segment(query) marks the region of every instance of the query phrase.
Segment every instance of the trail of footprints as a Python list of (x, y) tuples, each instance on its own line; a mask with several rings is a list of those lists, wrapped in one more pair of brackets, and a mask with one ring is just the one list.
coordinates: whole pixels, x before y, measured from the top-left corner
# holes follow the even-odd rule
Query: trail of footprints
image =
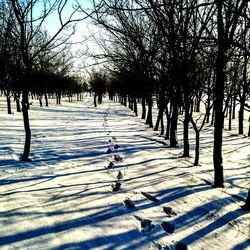
[[(123, 181), (124, 176), (128, 174), (128, 168), (124, 168), (126, 165), (126, 159), (120, 154), (121, 148), (116, 137), (112, 136), (112, 132), (108, 122), (109, 108), (104, 115), (104, 119), (103, 126), (106, 133), (108, 137), (106, 153), (108, 157), (107, 158), (107, 164), (105, 167), (108, 173), (112, 175), (115, 181), (111, 185), (111, 192), (116, 192), (123, 191), (125, 195), (127, 193), (123, 189)], [(171, 244), (163, 246), (160, 243), (152, 241), (151, 249), (168, 250), (187, 250), (188, 246), (182, 242), (172, 242)], [(142, 218), (134, 214), (133, 216), (139, 228), (140, 232), (147, 233), (151, 231), (155, 226), (151, 220)], [(175, 230), (175, 225), (171, 222), (167, 221), (163, 221), (160, 225), (161, 229), (165, 231), (168, 234), (173, 234)], [(166, 213), (166, 217), (170, 218), (177, 215), (177, 214), (171, 207), (161, 206), (162, 212)], [(129, 197), (125, 197), (123, 201), (123, 205), (128, 209), (137, 209), (135, 204)], [(159, 202), (159, 200), (154, 196), (146, 192), (140, 192), (140, 194), (152, 202)], [(119, 169), (122, 165), (123, 169)]]

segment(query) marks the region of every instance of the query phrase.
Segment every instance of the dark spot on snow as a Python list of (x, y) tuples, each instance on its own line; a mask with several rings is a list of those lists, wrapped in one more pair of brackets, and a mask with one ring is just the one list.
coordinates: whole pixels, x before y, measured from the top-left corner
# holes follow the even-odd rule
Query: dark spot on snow
[(148, 199), (155, 202), (159, 201), (157, 198), (145, 192), (142, 192), (140, 193)]
[(116, 180), (115, 184), (112, 184), (112, 191), (115, 192), (120, 190), (121, 188), (121, 183), (117, 181)]
[(128, 198), (126, 198), (123, 202), (125, 207), (131, 209), (135, 207), (135, 206), (132, 200)]
[(188, 250), (188, 246), (183, 242), (181, 241), (176, 243), (175, 244), (175, 249), (178, 250)]
[(165, 222), (161, 223), (161, 225), (162, 229), (168, 233), (173, 233), (175, 229), (175, 225), (173, 223), (169, 222)]

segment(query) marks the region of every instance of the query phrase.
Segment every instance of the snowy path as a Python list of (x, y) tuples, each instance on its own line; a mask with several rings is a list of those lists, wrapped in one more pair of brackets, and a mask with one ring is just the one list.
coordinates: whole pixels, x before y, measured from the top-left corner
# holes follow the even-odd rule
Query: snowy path
[[(247, 192), (239, 186), (223, 189), (212, 189), (203, 179), (211, 179), (210, 170), (203, 169), (202, 173), (191, 166), (188, 159), (178, 157), (181, 151), (177, 149), (169, 149), (163, 144), (155, 142), (152, 132), (143, 125), (141, 120), (133, 116), (126, 108), (116, 104), (111, 104), (108, 100), (96, 109), (92, 107), (92, 100), (86, 99), (84, 104), (80, 102), (65, 103), (60, 107), (53, 105), (48, 108), (33, 107), (30, 113), (32, 132), (32, 163), (22, 163), (17, 160), (22, 150), (23, 136), (21, 114), (10, 116), (1, 113), (0, 136), (1, 140), (0, 155), (0, 249), (145, 249), (158, 249), (155, 243), (172, 246), (177, 242), (183, 242), (191, 249), (203, 250), (224, 249), (250, 249), (250, 214), (238, 209), (242, 203), (239, 197)], [(150, 220), (154, 226), (146, 232), (142, 232), (139, 221), (134, 216)], [(172, 233), (165, 232), (160, 224), (164, 222), (170, 222), (175, 227)], [(112, 191), (112, 186), (116, 182), (119, 171), (122, 175), (120, 191)], [(243, 182), (246, 187), (249, 183), (249, 171), (240, 168), (240, 177), (247, 175)], [(122, 202), (127, 198), (134, 202), (135, 208), (126, 208)], [(165, 214), (162, 207), (171, 207), (176, 214)], [(145, 197), (141, 192), (145, 192), (158, 200), (154, 202)], [(122, 156), (122, 161), (114, 161), (114, 155)], [(114, 167), (106, 169), (110, 162), (114, 162)], [(114, 150), (114, 145), (118, 145), (120, 149)], [(106, 153), (111, 147), (112, 153)], [(231, 192), (238, 196), (230, 196)], [(246, 165), (248, 155), (244, 161)]]

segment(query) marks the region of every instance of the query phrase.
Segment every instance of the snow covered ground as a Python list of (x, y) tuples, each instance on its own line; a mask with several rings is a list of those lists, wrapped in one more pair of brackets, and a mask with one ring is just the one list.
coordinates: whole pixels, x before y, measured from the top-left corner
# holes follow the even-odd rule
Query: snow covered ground
[[(192, 166), (194, 158), (181, 158), (181, 128), (178, 133), (180, 148), (170, 149), (157, 134), (145, 126), (140, 118), (134, 116), (127, 108), (106, 99), (97, 109), (93, 107), (92, 98), (86, 97), (83, 101), (70, 103), (65, 100), (61, 106), (57, 106), (50, 99), (50, 107), (40, 108), (35, 100), (30, 111), (30, 121), (32, 132), (31, 163), (26, 163), (18, 161), (23, 149), (24, 137), (22, 119), (22, 114), (7, 115), (5, 100), (0, 99), (0, 249), (72, 249), (160, 249), (160, 245), (170, 249), (187, 249), (202, 250), (231, 250), (250, 249), (250, 213), (240, 210), (250, 185), (250, 138), (236, 135), (236, 131), (224, 131), (224, 159), (226, 187), (222, 189), (212, 189), (208, 182), (213, 180), (212, 150), (213, 139), (213, 129), (209, 126), (205, 127), (201, 135), (201, 165), (197, 167)], [(130, 199), (136, 207), (127, 209), (124, 199)], [(194, 155), (194, 136), (191, 129), (191, 156)], [(114, 191), (118, 186), (116, 178), (120, 178), (121, 190)], [(109, 168), (110, 162), (114, 162), (114, 166)]]

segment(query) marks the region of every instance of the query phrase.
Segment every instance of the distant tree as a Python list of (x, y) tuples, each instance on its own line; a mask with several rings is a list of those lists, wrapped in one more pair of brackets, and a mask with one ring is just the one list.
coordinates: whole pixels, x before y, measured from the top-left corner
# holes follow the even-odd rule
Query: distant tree
[[(133, 10), (129, 10), (133, 4), (132, 2), (116, 1), (110, 0), (108, 1), (93, 1), (94, 15), (92, 15), (93, 22), (104, 30), (106, 35), (101, 41), (97, 39), (102, 49), (100, 56), (110, 63), (110, 70), (116, 74), (115, 78), (117, 83), (121, 102), (126, 106), (128, 102), (130, 108), (136, 111), (137, 107), (136, 99), (141, 99), (143, 113), (142, 114), (142, 119), (146, 118), (146, 124), (153, 128), (152, 112), (153, 102), (153, 96), (155, 92), (155, 84), (154, 61), (160, 47), (160, 40), (158, 36), (158, 32), (157, 27), (153, 25), (143, 11), (134, 12)], [(146, 115), (146, 103), (148, 107)]]
[(103, 74), (101, 71), (92, 71), (90, 75), (90, 78), (89, 83), (91, 87), (91, 89), (94, 93), (94, 106), (96, 107), (98, 101), (98, 104), (102, 104), (102, 98), (104, 93), (106, 92), (107, 88), (107, 77), (104, 72)]
[(6, 97), (8, 114), (11, 114), (11, 98), (14, 94), (15, 88), (13, 82), (17, 81), (16, 74), (13, 74), (16, 69), (16, 65), (18, 64), (19, 59), (18, 54), (17, 47), (13, 38), (13, 32), (15, 28), (15, 24), (12, 18), (13, 13), (9, 7), (3, 0), (0, 4), (0, 87), (4, 92)]

